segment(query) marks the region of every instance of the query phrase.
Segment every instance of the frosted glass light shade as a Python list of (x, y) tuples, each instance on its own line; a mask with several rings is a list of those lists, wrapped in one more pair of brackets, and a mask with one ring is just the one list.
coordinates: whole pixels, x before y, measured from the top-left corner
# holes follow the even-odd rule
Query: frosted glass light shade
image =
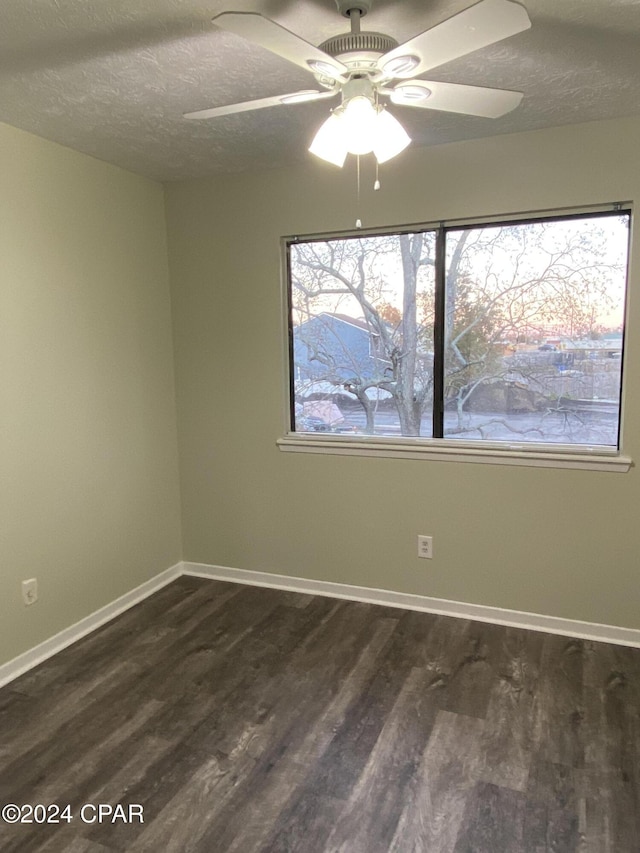
[(383, 163), (394, 157), (407, 147), (411, 140), (399, 121), (384, 109), (380, 109), (376, 118), (375, 140), (372, 149), (379, 164)]
[(342, 168), (348, 152), (360, 156), (373, 151), (379, 163), (385, 162), (400, 153), (411, 142), (410, 138), (400, 123), (382, 107), (375, 105), (368, 97), (353, 97), (345, 106), (332, 113), (319, 129), (309, 149), (311, 153)]
[(341, 113), (333, 112), (322, 125), (316, 134), (308, 150), (315, 155), (339, 167), (343, 166), (348, 151), (342, 127), (342, 117)]

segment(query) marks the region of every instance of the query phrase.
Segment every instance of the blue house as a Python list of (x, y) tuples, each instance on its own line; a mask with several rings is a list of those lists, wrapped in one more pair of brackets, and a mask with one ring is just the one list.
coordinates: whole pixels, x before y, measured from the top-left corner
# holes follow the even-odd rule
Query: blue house
[(294, 379), (298, 387), (311, 382), (327, 382), (336, 385), (346, 382), (389, 378), (390, 361), (384, 357), (380, 343), (380, 337), (365, 320), (334, 313), (320, 313), (293, 329), (293, 341)]

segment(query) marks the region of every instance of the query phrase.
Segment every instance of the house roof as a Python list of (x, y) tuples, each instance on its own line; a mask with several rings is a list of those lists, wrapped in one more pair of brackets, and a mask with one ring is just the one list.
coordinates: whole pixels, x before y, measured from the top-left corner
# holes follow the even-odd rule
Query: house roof
[(362, 318), (354, 318), (348, 315), (339, 313), (323, 312), (320, 316), (326, 316), (359, 328), (364, 330), (370, 333), (374, 333), (370, 325)]

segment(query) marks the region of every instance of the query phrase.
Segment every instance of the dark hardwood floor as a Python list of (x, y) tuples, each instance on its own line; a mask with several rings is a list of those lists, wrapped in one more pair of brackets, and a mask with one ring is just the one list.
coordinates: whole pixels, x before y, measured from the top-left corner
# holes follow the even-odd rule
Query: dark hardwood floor
[[(271, 853), (275, 851), (366, 853), (633, 853), (640, 851), (640, 650), (390, 608), (187, 577), (183, 577), (0, 691), (0, 804), (69, 804), (68, 820), (53, 824), (0, 824), (0, 850), (87, 853), (122, 851), (158, 853)], [(123, 805), (121, 812), (96, 820), (98, 804)], [(144, 822), (124, 822), (130, 804), (143, 808)]]

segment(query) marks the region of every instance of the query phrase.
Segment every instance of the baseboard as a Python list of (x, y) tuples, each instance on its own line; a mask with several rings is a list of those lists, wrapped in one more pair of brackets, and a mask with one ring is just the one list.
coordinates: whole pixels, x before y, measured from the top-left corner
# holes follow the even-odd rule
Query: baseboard
[(178, 563), (76, 623), (24, 653), (0, 666), (0, 687), (6, 684), (98, 628), (118, 615), (146, 598), (183, 574), (183, 563)]
[(255, 571), (188, 562), (184, 562), (181, 569), (184, 574), (232, 582), (345, 599), (437, 614), (579, 638), (588, 640), (640, 648), (640, 630), (587, 622), (500, 608), (364, 587), (324, 581), (319, 581)]
[(640, 630), (560, 618), (556, 617), (378, 589), (212, 565), (189, 562), (181, 562), (161, 573), (30, 650), (0, 666), (0, 688), (143, 600), (182, 575), (188, 575), (237, 583), (350, 600), (443, 615), (567, 636), (595, 641), (640, 648)]

